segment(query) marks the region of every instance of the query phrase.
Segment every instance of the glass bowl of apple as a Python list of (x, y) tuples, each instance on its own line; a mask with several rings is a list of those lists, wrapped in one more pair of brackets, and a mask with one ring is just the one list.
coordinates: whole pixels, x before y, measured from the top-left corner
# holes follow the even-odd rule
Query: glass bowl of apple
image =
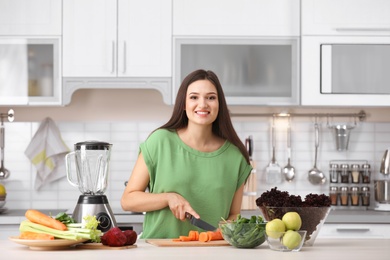
[(265, 220), (269, 222), (275, 219), (282, 219), (287, 212), (295, 212), (301, 217), (301, 226), (299, 230), (305, 230), (306, 234), (304, 242), (304, 246), (313, 246), (316, 238), (318, 235), (331, 209), (329, 196), (322, 194), (310, 194), (306, 196), (305, 200), (301, 200), (300, 196), (291, 195), (284, 191), (279, 191), (275, 188), (263, 193), (256, 201), (256, 203), (260, 210)]
[(300, 251), (304, 243), (307, 231), (303, 230), (296, 231), (292, 230), (289, 230), (285, 232), (267, 232), (266, 235), (266, 240), (270, 249), (277, 251), (290, 252), (290, 251), (297, 252), (295, 251)]

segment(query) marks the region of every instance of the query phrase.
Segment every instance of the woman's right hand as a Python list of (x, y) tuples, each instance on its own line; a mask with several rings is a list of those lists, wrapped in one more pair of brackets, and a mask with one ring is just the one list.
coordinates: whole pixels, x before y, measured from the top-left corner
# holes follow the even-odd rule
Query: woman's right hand
[(200, 217), (192, 208), (189, 202), (183, 197), (179, 194), (175, 193), (167, 193), (168, 197), (168, 205), (173, 214), (176, 218), (182, 220), (183, 222), (186, 218), (185, 217), (185, 213), (187, 212), (194, 216), (196, 218), (200, 218)]

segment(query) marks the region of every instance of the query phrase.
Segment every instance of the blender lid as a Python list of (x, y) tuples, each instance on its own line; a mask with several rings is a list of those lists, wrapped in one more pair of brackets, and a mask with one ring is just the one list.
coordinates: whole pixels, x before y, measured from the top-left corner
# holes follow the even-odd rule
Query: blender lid
[(98, 141), (85, 141), (83, 142), (76, 143), (74, 146), (76, 151), (77, 150), (81, 150), (81, 147), (86, 150), (106, 150), (111, 148), (112, 144), (106, 142)]

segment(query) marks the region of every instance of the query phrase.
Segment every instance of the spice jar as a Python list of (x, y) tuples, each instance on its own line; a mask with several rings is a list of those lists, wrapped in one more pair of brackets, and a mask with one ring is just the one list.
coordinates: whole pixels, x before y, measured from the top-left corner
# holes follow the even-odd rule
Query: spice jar
[(343, 186), (343, 187), (340, 188), (340, 204), (343, 206), (348, 206), (349, 202), (348, 204), (349, 198), (349, 194), (348, 194), (349, 192), (348, 187)]
[(352, 183), (359, 183), (360, 168), (358, 164), (353, 164), (351, 168), (351, 175)]
[(370, 191), (369, 187), (365, 186), (361, 188), (361, 192), (362, 204), (364, 206), (369, 206), (370, 204)]
[(337, 205), (338, 203), (337, 204), (338, 198), (338, 187), (332, 186), (330, 188), (329, 194), (331, 202), (331, 205)]
[(341, 183), (349, 183), (349, 165), (347, 164), (342, 164), (341, 167), (340, 175), (341, 179)]
[(359, 204), (359, 188), (356, 186), (354, 186), (350, 188), (351, 205), (354, 206), (358, 206)]
[(362, 178), (362, 183), (370, 183), (371, 176), (370, 165), (371, 164), (364, 164), (363, 163), (361, 172)]
[(330, 164), (330, 182), (333, 183), (337, 183), (338, 181), (338, 166), (339, 168), (338, 164)]

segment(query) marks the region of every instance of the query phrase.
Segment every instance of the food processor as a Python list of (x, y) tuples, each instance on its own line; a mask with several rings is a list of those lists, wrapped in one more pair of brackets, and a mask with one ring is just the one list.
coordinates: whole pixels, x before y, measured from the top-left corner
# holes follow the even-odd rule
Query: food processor
[[(74, 151), (69, 153), (65, 156), (66, 164), (67, 179), (71, 184), (79, 189), (82, 195), (80, 195), (76, 206), (73, 212), (72, 217), (78, 222), (84, 222), (84, 217), (88, 215), (95, 216), (99, 222), (98, 228), (103, 232), (107, 231), (111, 228), (116, 226), (116, 221), (106, 196), (104, 193), (107, 187), (110, 157), (112, 144), (98, 141), (87, 141), (74, 144)], [(72, 162), (75, 162), (75, 172), (72, 167)]]

